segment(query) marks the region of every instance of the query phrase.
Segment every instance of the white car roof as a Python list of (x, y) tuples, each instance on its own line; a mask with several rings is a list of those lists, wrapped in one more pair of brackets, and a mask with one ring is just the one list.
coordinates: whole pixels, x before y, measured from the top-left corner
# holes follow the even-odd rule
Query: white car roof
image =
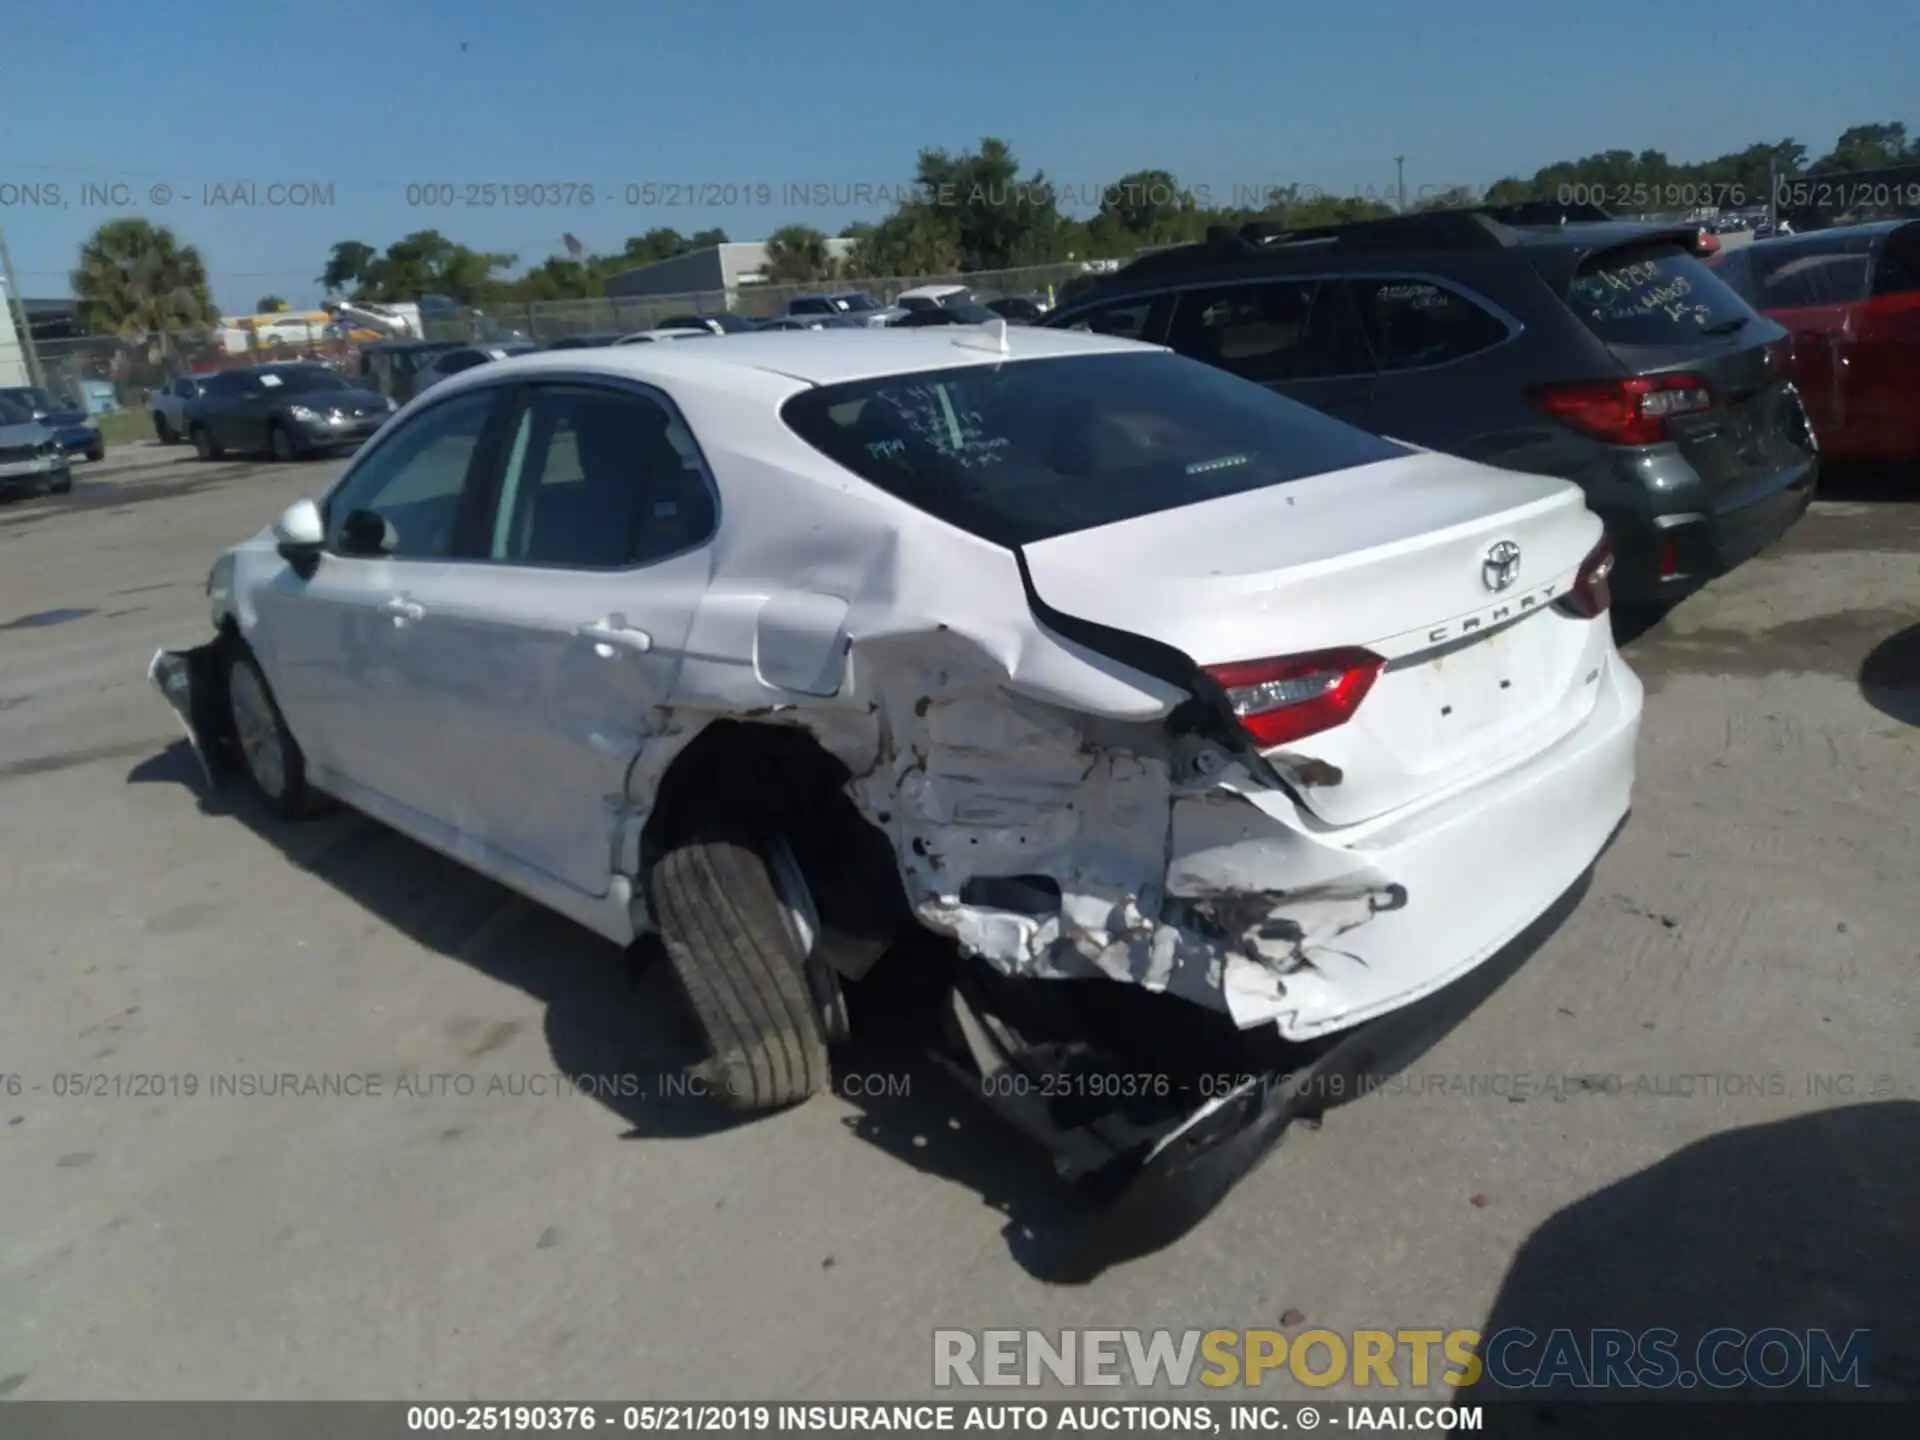
[(956, 326), (918, 329), (838, 329), (815, 331), (771, 331), (711, 336), (700, 346), (649, 344), (535, 353), (511, 358), (484, 369), (495, 380), (507, 369), (593, 371), (645, 380), (680, 380), (707, 386), (724, 386), (730, 371), (739, 380), (749, 373), (780, 376), (815, 386), (960, 366), (1100, 353), (1152, 353), (1165, 348), (1089, 332), (1006, 325), (1006, 352), (992, 346), (990, 337), (1003, 326)]
[(952, 283), (942, 283), (912, 288), (902, 292), (898, 298), (917, 298), (921, 297), (932, 298), (966, 291), (968, 287), (962, 284)]

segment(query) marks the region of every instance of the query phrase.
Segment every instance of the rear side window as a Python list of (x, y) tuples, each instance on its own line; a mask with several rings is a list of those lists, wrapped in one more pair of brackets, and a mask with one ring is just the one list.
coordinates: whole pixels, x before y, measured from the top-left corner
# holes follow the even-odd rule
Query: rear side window
[(1181, 353), (1258, 383), (1280, 383), (1368, 373), (1374, 366), (1344, 282), (1307, 279), (1251, 283), (1192, 290), (1181, 295), (1168, 338), (1169, 345)]
[(1149, 352), (1049, 358), (995, 365), (976, 365), (814, 388), (786, 402), (782, 418), (802, 439), (865, 480), (949, 524), (1007, 548), (1407, 454), (1408, 450), (1217, 369), (1170, 354)]
[(1701, 260), (1676, 246), (1606, 251), (1585, 263), (1569, 288), (1568, 305), (1591, 332), (1608, 345), (1639, 346), (1686, 345), (1703, 336), (1723, 332), (1752, 317), (1752, 308)]
[(495, 514), (491, 559), (535, 567), (620, 569), (652, 562), (696, 546), (712, 533), (717, 512), (691, 437), (673, 414), (655, 399), (635, 393), (571, 385), (538, 385), (518, 419)]
[(1504, 342), (1511, 334), (1506, 324), (1482, 307), (1453, 289), (1419, 277), (1353, 280), (1353, 296), (1381, 372), (1424, 368), (1463, 359)]
[(1057, 327), (1085, 331), (1139, 341), (1156, 342), (1164, 332), (1173, 303), (1171, 296), (1162, 296), (1122, 300), (1074, 313), (1071, 317), (1063, 317)]

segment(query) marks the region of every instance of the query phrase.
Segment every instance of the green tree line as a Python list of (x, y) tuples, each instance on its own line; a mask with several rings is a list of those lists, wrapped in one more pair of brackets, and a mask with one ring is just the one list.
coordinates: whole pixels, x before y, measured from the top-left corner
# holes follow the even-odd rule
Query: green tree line
[[(1146, 248), (1198, 240), (1213, 226), (1262, 219), (1300, 227), (1382, 217), (1396, 208), (1381, 196), (1329, 194), (1298, 186), (1270, 188), (1250, 206), (1219, 208), (1164, 168), (1133, 170), (1103, 188), (1092, 214), (1069, 215), (1044, 171), (1025, 172), (1007, 142), (988, 136), (973, 151), (922, 150), (906, 197), (882, 220), (845, 225), (838, 237), (853, 242), (848, 258), (836, 262), (824, 230), (795, 223), (768, 235), (768, 279), (798, 283), (991, 271), (1060, 261), (1123, 258)], [(412, 301), (429, 294), (472, 305), (598, 298), (609, 276), (727, 241), (720, 228), (686, 234), (664, 226), (627, 239), (618, 252), (593, 254), (568, 235), (566, 249), (514, 277), (519, 256), (477, 250), (432, 230), (414, 232), (381, 249), (356, 239), (335, 242), (316, 281), (327, 294), (374, 302)], [(1703, 194), (1733, 202), (1765, 203), (1771, 166), (1784, 178), (1855, 172), (1920, 163), (1920, 137), (1910, 138), (1905, 123), (1850, 126), (1827, 153), (1809, 159), (1809, 147), (1789, 137), (1697, 162), (1678, 161), (1657, 150), (1599, 152), (1502, 179), (1479, 194), (1465, 188), (1418, 196), (1407, 208), (1431, 209), (1575, 197), (1647, 195), (1649, 209), (1678, 207), (1673, 197)], [(109, 221), (84, 243), (73, 281), (84, 325), (97, 333), (130, 333), (205, 322), (214, 312), (199, 251), (142, 218)]]

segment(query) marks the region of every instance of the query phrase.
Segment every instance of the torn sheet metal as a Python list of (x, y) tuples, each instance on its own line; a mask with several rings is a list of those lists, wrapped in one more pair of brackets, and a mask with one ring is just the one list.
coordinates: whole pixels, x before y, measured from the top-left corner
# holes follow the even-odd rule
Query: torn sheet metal
[(180, 722), (209, 787), (216, 783), (210, 750), (216, 733), (212, 727), (215, 717), (209, 713), (219, 676), (216, 646), (205, 645), (185, 650), (158, 650), (150, 663), (148, 677)]
[[(1100, 721), (1011, 694), (989, 674), (923, 670), (924, 692), (910, 700), (892, 695), (880, 712), (889, 752), (855, 780), (852, 790), (865, 815), (892, 838), (910, 902), (921, 921), (1008, 975), (1059, 979), (1102, 976), (1228, 1011), (1244, 1026), (1270, 1021), (1287, 1003), (1282, 977), (1321, 962), (1326, 947), (1406, 896), (1385, 878), (1368, 876), (1254, 809), (1226, 786), (1252, 783), (1240, 761), (1217, 745), (1152, 724)], [(984, 904), (966, 898), (978, 879), (1017, 881), (1047, 904)]]

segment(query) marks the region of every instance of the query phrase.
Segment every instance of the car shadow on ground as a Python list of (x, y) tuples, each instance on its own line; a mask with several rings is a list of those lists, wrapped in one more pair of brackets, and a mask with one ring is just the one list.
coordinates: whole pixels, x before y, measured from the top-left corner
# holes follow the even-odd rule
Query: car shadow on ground
[(1890, 462), (1871, 462), (1826, 460), (1822, 463), (1817, 497), (1823, 500), (1897, 504), (1910, 504), (1920, 500), (1920, 461)]
[[(1619, 1400), (1914, 1401), (1920, 1394), (1920, 1103), (1890, 1098), (1727, 1131), (1695, 1144), (1558, 1212), (1530, 1235), (1514, 1258), (1482, 1329), (1481, 1356), (1501, 1351), (1508, 1379), (1534, 1371), (1548, 1355), (1553, 1331), (1570, 1331), (1580, 1356), (1592, 1356), (1595, 1330), (1674, 1332), (1675, 1375), (1698, 1376), (1650, 1392), (1565, 1370), (1550, 1389), (1518, 1391), (1485, 1376), (1458, 1396), (1459, 1403), (1488, 1406), (1480, 1433), (1502, 1436), (1612, 1436), (1646, 1420), (1646, 1411), (1621, 1412)], [(1802, 1336), (1825, 1330), (1843, 1361), (1854, 1332), (1868, 1331), (1859, 1385), (1838, 1379), (1818, 1389), (1803, 1382), (1772, 1388), (1713, 1389), (1695, 1363), (1726, 1367), (1758, 1347), (1701, 1342), (1722, 1327), (1751, 1335), (1772, 1328)], [(1724, 1434), (1909, 1434), (1910, 1409), (1893, 1416), (1873, 1409), (1832, 1411), (1813, 1429), (1799, 1409), (1745, 1410)], [(1783, 1341), (1745, 1365), (1787, 1374), (1790, 1352)], [(1517, 1332), (1503, 1350), (1501, 1331)]]
[[(202, 811), (242, 822), (287, 857), (417, 943), (513, 986), (546, 1004), (545, 1035), (556, 1068), (630, 1125), (626, 1138), (695, 1138), (749, 1122), (695, 1091), (661, 1095), (661, 1080), (702, 1062), (705, 1046), (656, 943), (644, 942), (626, 952), (379, 823), (344, 810), (299, 823), (280, 821), (231, 780), (211, 788), (184, 739), (133, 767), (128, 784), (173, 784), (194, 793)], [(992, 1111), (972, 1083), (936, 1062), (951, 943), (918, 933), (900, 943), (847, 998), (858, 1042), (835, 1049), (833, 1094), (851, 1110), (843, 1122), (851, 1134), (914, 1169), (971, 1190), (1004, 1221), (1000, 1232), (1012, 1259), (1037, 1280), (1062, 1284), (1086, 1284), (1108, 1268), (1177, 1242), (1192, 1222), (1163, 1233), (1162, 1216), (1131, 1205), (1099, 1209), (1059, 1179), (1045, 1150)], [(1591, 883), (1590, 871), (1523, 935), (1449, 991), (1467, 1014), (1518, 969), (1576, 908)], [(1400, 1058), (1409, 1064), (1447, 1032), (1448, 1022)], [(475, 1036), (474, 1059), (495, 1047), (497, 1037)], [(1356, 1080), (1351, 1098), (1371, 1093)]]
[[(127, 783), (174, 785), (193, 793), (202, 813), (234, 819), (274, 846), (290, 863), (320, 879), (417, 943), (519, 989), (545, 1004), (544, 1030), (555, 1068), (627, 1123), (626, 1139), (693, 1139), (751, 1122), (687, 1086), (663, 1096), (661, 1083), (706, 1059), (705, 1045), (655, 941), (647, 940), (627, 952), (384, 825), (343, 809), (300, 822), (280, 821), (230, 778), (210, 788), (188, 742), (181, 740), (132, 767)], [(855, 1109), (844, 1123), (851, 1134), (919, 1170), (963, 1184), (1006, 1218), (1005, 1237), (1018, 1262), (1037, 1275), (1059, 1268), (1077, 1212), (1040, 1151), (998, 1120), (929, 1057), (919, 1041), (933, 1022), (925, 993), (912, 982), (858, 987), (849, 1002), (858, 1027), (883, 1039), (836, 1050), (834, 1090)], [(936, 973), (938, 956), (892, 955), (887, 972), (912, 977)], [(476, 1051), (495, 1037), (473, 1036)], [(931, 936), (909, 945), (940, 946)]]
[(1859, 684), (1863, 697), (1878, 711), (1909, 726), (1920, 726), (1920, 624), (1915, 624), (1888, 637), (1873, 649), (1860, 667)]
[[(867, 1043), (847, 1058), (862, 1068), (837, 1080), (840, 1097), (860, 1112), (844, 1122), (853, 1133), (917, 1170), (973, 1191), (1004, 1220), (1000, 1233), (1011, 1258), (1034, 1278), (1052, 1285), (1086, 1285), (1108, 1270), (1178, 1244), (1191, 1230), (1204, 1226), (1231, 1188), (1268, 1161), (1285, 1164), (1284, 1131), (1278, 1144), (1206, 1175), (1191, 1174), (1162, 1186), (1156, 1179), (1096, 1202), (1055, 1175), (1050, 1154), (988, 1108), (978, 1080), (952, 1074), (927, 1057), (928, 1046), (913, 1044), (916, 1026), (925, 1026), (932, 1006), (882, 990), (856, 989), (851, 998), (853, 1019), (859, 1027), (863, 1000), (887, 1009), (890, 1023), (867, 1028), (905, 1041), (893, 1054)], [(1593, 872), (1590, 868), (1517, 938), (1428, 1002), (1385, 1018), (1360, 1041), (1349, 1071), (1329, 1071), (1317, 1108), (1327, 1114), (1372, 1097), (1389, 1077), (1415, 1064), (1519, 971), (1570, 917), (1591, 890)], [(895, 977), (938, 974), (940, 940), (925, 937), (928, 956), (893, 955)], [(1338, 1035), (1323, 1046), (1302, 1048), (1294, 1058), (1303, 1064), (1341, 1044)], [(1298, 1122), (1318, 1126), (1318, 1115)]]
[[(299, 823), (280, 820), (231, 782), (210, 789), (189, 745), (184, 739), (133, 767), (127, 783), (177, 785), (194, 793), (203, 812), (233, 818), (276, 847), (290, 863), (322, 880), (411, 940), (522, 991), (545, 1004), (544, 1029), (554, 1068), (618, 1115), (630, 1128), (626, 1138), (691, 1138), (743, 1124), (741, 1118), (675, 1080), (704, 1057), (704, 1047), (665, 964), (645, 942), (626, 951), (461, 865), (371, 820), (343, 808)], [(496, 1031), (453, 1038), (475, 1063), (508, 1041)]]

